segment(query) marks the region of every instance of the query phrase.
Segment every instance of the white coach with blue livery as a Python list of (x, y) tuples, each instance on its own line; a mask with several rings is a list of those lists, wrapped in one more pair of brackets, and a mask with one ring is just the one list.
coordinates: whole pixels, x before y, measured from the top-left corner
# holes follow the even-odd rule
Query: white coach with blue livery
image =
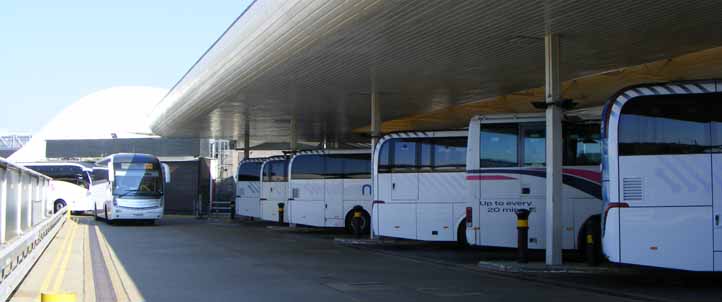
[(389, 134), (381, 138), (374, 153), (374, 200), (372, 218), (372, 227), (375, 235), (390, 237), (430, 241), (466, 241), (464, 237), (464, 222), (465, 208), (470, 201), (465, 178), (467, 131), (426, 131), (424, 132), (405, 132)]
[(622, 90), (610, 98), (603, 112), (604, 166), (604, 179), (603, 251), (611, 262), (697, 271), (722, 271), (722, 160), (722, 82), (711, 80), (639, 85)]
[(170, 182), (170, 170), (166, 164), (161, 164), (157, 157), (148, 154), (130, 153), (120, 153), (111, 155), (97, 162), (98, 168), (93, 169), (93, 184), (91, 190), (91, 194), (94, 200), (94, 211), (96, 220), (101, 217), (110, 225), (117, 220), (142, 220), (156, 222), (161, 219), (163, 215), (165, 194), (164, 193), (165, 185)]
[[(287, 156), (272, 156), (263, 162), (261, 169), (260, 194), (260, 216), (262, 220), (271, 221), (278, 221), (278, 204), (285, 205), (288, 199), (288, 167), (290, 158)], [(284, 208), (283, 219), (286, 223), (288, 220), (288, 213)]]
[(370, 217), (372, 197), (371, 174), (371, 150), (315, 150), (298, 152), (291, 160), (289, 178), (290, 196), (285, 210), (288, 211), (289, 223), (321, 227), (344, 227), (351, 232), (352, 209), (359, 205), (362, 209), (361, 214), (360, 229), (361, 233), (368, 233), (370, 228)]
[[(474, 117), (469, 123), (466, 182), (469, 187), (472, 200), (466, 210), (465, 224), (468, 242), (473, 245), (503, 247), (517, 247), (516, 210), (529, 209), (529, 249), (545, 249), (546, 170), (545, 165), (545, 119), (543, 114), (506, 114)], [(567, 113), (563, 122), (563, 178), (561, 206), (562, 249), (581, 249), (585, 247), (585, 223), (591, 219), (597, 229), (592, 231), (598, 233), (599, 217), (602, 208), (600, 163), (601, 159), (601, 146), (599, 118), (599, 108)]]
[(93, 164), (81, 162), (36, 162), (32, 163), (20, 163), (25, 167), (50, 177), (53, 179), (50, 184), (49, 201), (48, 208), (52, 208), (55, 213), (67, 205), (74, 214), (78, 214), (93, 210), (93, 201), (91, 195), (91, 189), (92, 183), (91, 176)]
[(235, 178), (236, 182), (236, 190), (235, 207), (236, 215), (257, 218), (261, 218), (261, 213), (260, 194), (261, 188), (260, 184), (261, 174), (261, 168), (266, 158), (251, 158), (242, 160), (239, 164)]

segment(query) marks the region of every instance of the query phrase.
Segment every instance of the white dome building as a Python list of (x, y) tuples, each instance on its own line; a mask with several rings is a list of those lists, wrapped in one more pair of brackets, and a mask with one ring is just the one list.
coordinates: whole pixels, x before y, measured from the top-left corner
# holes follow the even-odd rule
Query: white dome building
[(83, 97), (63, 110), (49, 122), (22, 148), (10, 156), (9, 160), (16, 162), (30, 162), (47, 160), (46, 155), (46, 140), (75, 139), (98, 139), (155, 137), (150, 128), (149, 114), (167, 92), (166, 89), (147, 87), (129, 86), (127, 87), (115, 87), (99, 91)]

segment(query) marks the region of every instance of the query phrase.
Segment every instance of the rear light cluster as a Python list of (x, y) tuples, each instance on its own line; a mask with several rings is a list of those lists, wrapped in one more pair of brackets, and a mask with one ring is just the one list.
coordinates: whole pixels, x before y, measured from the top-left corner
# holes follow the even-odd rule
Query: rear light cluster
[(605, 233), (606, 235), (606, 230), (608, 213), (611, 209), (616, 208), (628, 208), (630, 204), (622, 202), (621, 202), (619, 203), (608, 203), (606, 204), (603, 212), (602, 221), (601, 231), (603, 237)]
[(609, 211), (610, 210), (614, 208), (628, 208), (629, 206), (629, 204), (627, 203), (622, 202), (618, 203), (608, 203), (605, 208), (604, 213), (604, 220), (606, 221), (607, 216)]
[(472, 207), (466, 207), (466, 223), (469, 228), (473, 227), (473, 211)]

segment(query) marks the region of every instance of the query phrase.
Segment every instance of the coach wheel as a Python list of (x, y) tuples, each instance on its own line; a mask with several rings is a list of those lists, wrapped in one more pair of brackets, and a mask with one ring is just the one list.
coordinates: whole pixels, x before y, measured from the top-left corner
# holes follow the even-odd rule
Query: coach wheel
[(107, 224), (112, 225), (113, 223), (113, 222), (110, 216), (108, 215), (107, 206), (104, 206), (104, 208), (105, 220)]
[[(362, 210), (361, 221), (361, 233), (364, 234), (369, 234), (370, 232), (370, 215), (364, 210), (363, 212)], [(352, 221), (353, 215), (353, 211), (352, 211), (347, 214), (345, 221), (345, 227), (348, 233), (354, 234), (353, 233)]]
[(63, 200), (59, 200), (54, 203), (54, 213), (56, 213), (60, 211), (60, 210), (66, 206), (65, 202)]
[[(598, 214), (589, 218), (582, 226), (578, 235), (578, 249), (579, 255), (586, 260), (588, 260), (588, 254), (590, 254), (597, 259), (595, 262), (601, 259), (602, 252), (601, 235), (601, 218)], [(593, 249), (589, 250), (589, 252), (587, 248), (588, 242), (593, 242)], [(591, 238), (587, 238), (587, 235), (591, 235)], [(591, 231), (587, 229), (591, 227)]]
[(457, 229), (457, 243), (459, 247), (468, 247), (469, 245), (466, 235), (466, 219), (463, 219), (460, 223)]

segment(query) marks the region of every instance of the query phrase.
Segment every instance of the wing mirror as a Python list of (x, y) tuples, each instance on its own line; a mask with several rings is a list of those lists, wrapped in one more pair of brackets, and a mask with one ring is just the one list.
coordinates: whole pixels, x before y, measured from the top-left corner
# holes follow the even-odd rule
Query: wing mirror
[(109, 182), (114, 182), (115, 178), (115, 172), (114, 174), (112, 163), (110, 163), (109, 162), (107, 171), (108, 177)]
[(161, 164), (165, 183), (169, 183), (171, 182), (171, 178), (170, 169), (168, 165), (164, 163)]

